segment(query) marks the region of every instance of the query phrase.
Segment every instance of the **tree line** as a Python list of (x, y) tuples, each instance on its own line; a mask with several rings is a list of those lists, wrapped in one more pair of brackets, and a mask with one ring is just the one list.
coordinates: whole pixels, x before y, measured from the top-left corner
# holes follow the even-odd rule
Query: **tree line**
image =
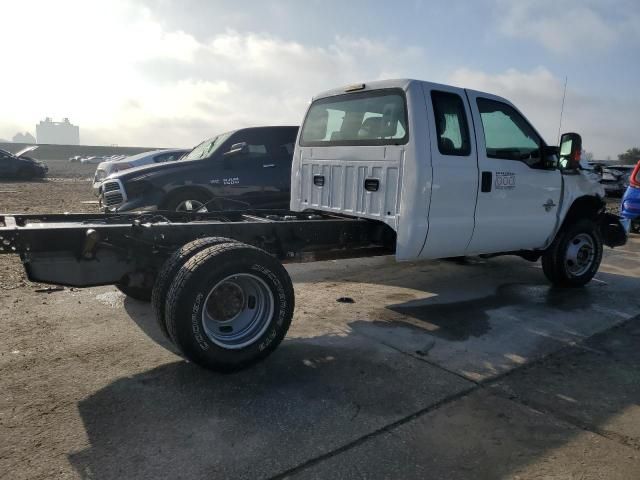
[(629, 149), (625, 152), (621, 154), (618, 154), (618, 161), (623, 164), (636, 164), (640, 159), (640, 148), (634, 147)]

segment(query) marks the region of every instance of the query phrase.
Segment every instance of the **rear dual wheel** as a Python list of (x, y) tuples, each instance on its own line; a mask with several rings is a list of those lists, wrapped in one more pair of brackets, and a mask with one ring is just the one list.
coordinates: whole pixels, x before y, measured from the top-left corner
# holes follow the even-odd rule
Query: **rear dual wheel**
[[(219, 371), (232, 371), (246, 367), (264, 358), (272, 352), (283, 339), (290, 325), (294, 308), (294, 292), (290, 277), (280, 262), (260, 249), (234, 241), (217, 243), (212, 239), (213, 244), (205, 247), (185, 258), (179, 267), (167, 268), (167, 272), (176, 271), (167, 290), (164, 305), (164, 324), (169, 337), (185, 358), (204, 367)], [(156, 308), (163, 297), (157, 282), (154, 293), (156, 313), (162, 315), (161, 309)]]
[(233, 243), (234, 240), (223, 237), (205, 237), (189, 242), (174, 252), (164, 263), (158, 274), (150, 297), (153, 309), (159, 326), (161, 330), (167, 337), (169, 336), (165, 321), (165, 305), (170, 286), (173, 280), (182, 266), (193, 256), (206, 248), (224, 243)]

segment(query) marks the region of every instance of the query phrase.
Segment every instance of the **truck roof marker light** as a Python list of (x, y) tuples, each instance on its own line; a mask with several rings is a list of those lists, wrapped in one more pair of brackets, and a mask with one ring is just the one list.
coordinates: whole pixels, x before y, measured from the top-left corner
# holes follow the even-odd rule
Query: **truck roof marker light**
[(364, 89), (367, 86), (363, 83), (359, 83), (361, 84), (355, 84), (346, 86), (344, 91), (346, 92), (350, 92)]

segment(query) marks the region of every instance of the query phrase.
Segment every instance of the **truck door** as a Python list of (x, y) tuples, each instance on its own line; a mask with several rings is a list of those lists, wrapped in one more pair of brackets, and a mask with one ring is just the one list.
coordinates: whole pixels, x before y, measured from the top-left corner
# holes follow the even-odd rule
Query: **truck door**
[(265, 186), (265, 192), (267, 204), (271, 208), (289, 208), (290, 198), (291, 169), (293, 154), (297, 132), (297, 128), (287, 128), (284, 127), (275, 129), (269, 137), (268, 150), (271, 160), (262, 163), (262, 169), (266, 176), (271, 179), (271, 183)]
[(478, 171), (476, 145), (471, 128), (471, 115), (465, 93), (462, 89), (424, 83), (423, 88), (428, 109), (427, 116), (430, 131), (436, 133), (430, 136), (430, 147), (432, 163), (432, 185), (428, 218), (429, 226), (426, 242), (420, 255), (421, 258), (438, 258), (460, 255), (465, 251), (471, 239), (474, 228), (474, 217), (477, 195)]
[(541, 137), (515, 107), (503, 99), (490, 95), (466, 90), (472, 112), (478, 150), (479, 184), (475, 215), (475, 227), (467, 253), (491, 253), (540, 248), (544, 247), (556, 224), (561, 192), (561, 175), (557, 168), (549, 169), (542, 160), (541, 149), (545, 144)]
[(224, 169), (224, 176), (222, 180), (225, 201), (235, 203), (239, 209), (243, 207), (262, 208), (288, 208), (289, 196), (288, 192), (282, 192), (282, 181), (286, 181), (288, 186), (290, 176), (289, 171), (283, 172), (278, 158), (274, 158), (274, 143), (269, 132), (262, 129), (250, 129), (239, 132), (230, 139), (228, 143), (246, 143), (244, 152), (223, 159)]

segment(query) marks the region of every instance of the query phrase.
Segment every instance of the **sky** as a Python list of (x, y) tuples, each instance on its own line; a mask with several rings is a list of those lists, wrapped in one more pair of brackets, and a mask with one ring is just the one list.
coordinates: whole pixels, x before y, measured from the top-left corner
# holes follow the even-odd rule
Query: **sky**
[(218, 1), (214, 0), (40, 0), (0, 0), (4, 25), (0, 29), (0, 58), (5, 69), (0, 86), (0, 138), (9, 139), (18, 132), (35, 132), (35, 124), (46, 117), (67, 118), (79, 126), (82, 144), (189, 147), (220, 132), (251, 125), (300, 124), (312, 95), (345, 84), (388, 78), (414, 78), (490, 92), (508, 98), (527, 116), (549, 144), (556, 144), (565, 79), (568, 83), (561, 130), (582, 133), (584, 148), (603, 160), (640, 144), (640, 2), (636, 0), (466, 0), (427, 1), (329, 0)]

